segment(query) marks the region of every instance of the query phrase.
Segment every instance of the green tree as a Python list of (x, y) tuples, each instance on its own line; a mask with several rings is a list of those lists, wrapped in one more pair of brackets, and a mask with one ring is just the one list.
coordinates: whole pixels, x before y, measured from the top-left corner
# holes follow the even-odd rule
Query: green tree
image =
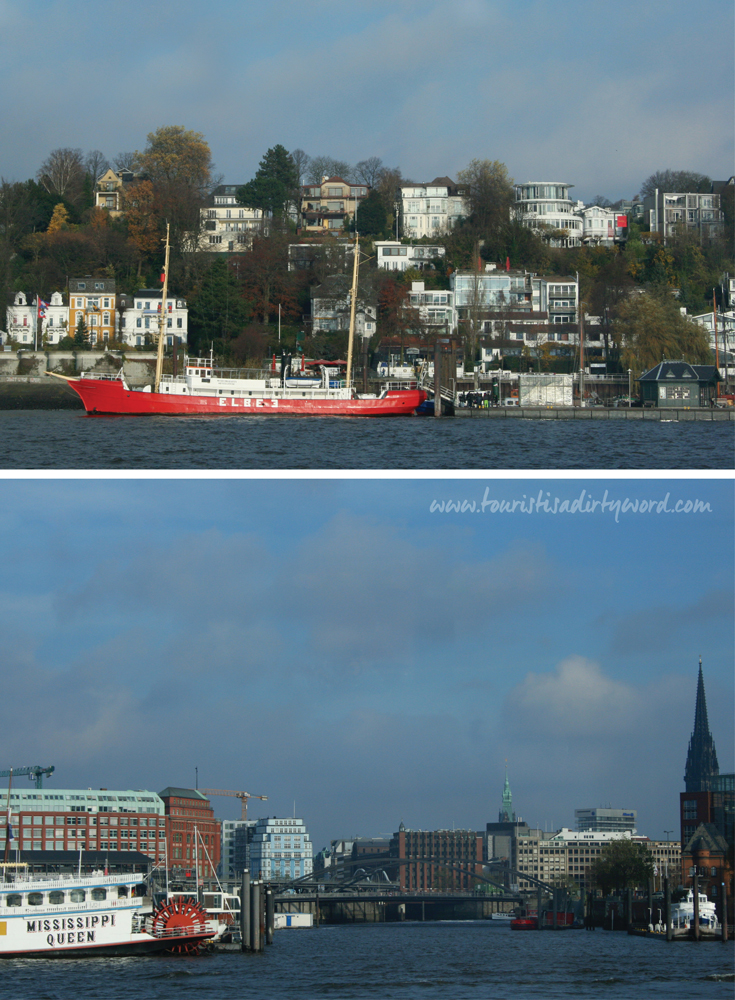
[(592, 880), (606, 895), (615, 890), (623, 890), (629, 887), (633, 888), (646, 884), (653, 876), (654, 865), (650, 853), (644, 845), (625, 838), (617, 838), (611, 841), (604, 850), (590, 865), (590, 875)]
[(612, 327), (614, 341), (620, 349), (623, 368), (639, 372), (650, 369), (663, 360), (684, 360), (694, 364), (708, 364), (712, 362), (708, 336), (703, 328), (682, 315), (675, 300), (666, 289), (658, 293), (633, 295), (620, 305)]
[(285, 148), (280, 144), (268, 150), (260, 162), (255, 178), (237, 190), (237, 198), (240, 203), (248, 207), (272, 214), (273, 218), (280, 219), (285, 215), (291, 203), (295, 200), (299, 182), (299, 171), (291, 156)]
[(498, 161), (473, 159), (468, 166), (457, 174), (458, 184), (466, 188), (470, 211), (470, 223), (477, 233), (482, 235), (491, 232), (508, 223), (513, 199), (513, 186), (505, 165)]
[(190, 297), (189, 321), (190, 337), (200, 352), (208, 351), (210, 344), (214, 342), (215, 350), (226, 353), (229, 349), (229, 342), (240, 334), (251, 314), (250, 304), (243, 298), (241, 286), (231, 265), (219, 257), (212, 264), (202, 281), (194, 296)]
[(83, 316), (81, 314), (78, 320), (74, 337), (74, 343), (75, 347), (85, 347), (89, 346), (88, 330)]
[(360, 203), (357, 209), (356, 216), (351, 228), (362, 235), (378, 236), (385, 234), (387, 223), (387, 211), (383, 200), (379, 193), (373, 190)]

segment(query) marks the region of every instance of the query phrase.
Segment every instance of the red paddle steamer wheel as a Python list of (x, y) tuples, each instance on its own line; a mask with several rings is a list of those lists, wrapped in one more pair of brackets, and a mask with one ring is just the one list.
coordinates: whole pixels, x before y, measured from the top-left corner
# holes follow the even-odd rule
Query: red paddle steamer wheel
[[(176, 897), (167, 901), (162, 902), (152, 916), (152, 932), (155, 937), (172, 938), (171, 947), (167, 950), (177, 953), (195, 953), (199, 950), (203, 937), (207, 936), (207, 913), (198, 901), (189, 897)], [(177, 940), (177, 933), (182, 936)]]

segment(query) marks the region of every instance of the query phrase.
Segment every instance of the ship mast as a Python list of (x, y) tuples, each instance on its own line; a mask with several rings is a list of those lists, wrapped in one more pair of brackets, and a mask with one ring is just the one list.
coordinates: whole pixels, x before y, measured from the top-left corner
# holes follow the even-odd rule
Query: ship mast
[(166, 319), (167, 289), (168, 283), (169, 261), (169, 226), (168, 222), (166, 226), (165, 257), (162, 296), (159, 319), (159, 331), (155, 381), (154, 392), (159, 392), (160, 385), (163, 367), (164, 347), (164, 334)]
[(359, 257), (359, 238), (357, 232), (355, 234), (355, 242), (353, 268), (353, 277), (351, 289), (350, 319), (349, 326), (348, 348), (346, 376), (346, 384), (349, 389), (351, 384), (352, 362), (354, 338), (356, 309), (358, 289)]

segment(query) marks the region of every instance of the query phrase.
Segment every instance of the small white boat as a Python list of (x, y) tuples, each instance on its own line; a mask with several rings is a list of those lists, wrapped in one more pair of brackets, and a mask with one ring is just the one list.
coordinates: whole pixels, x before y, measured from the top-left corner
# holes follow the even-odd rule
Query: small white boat
[[(694, 897), (692, 889), (689, 889), (685, 898), (679, 902), (672, 904), (671, 909), (672, 925), (675, 935), (685, 933), (692, 931), (694, 923)], [(701, 932), (712, 933), (719, 929), (720, 925), (717, 917), (715, 903), (709, 900), (706, 895), (700, 892), (698, 896), (699, 924)]]

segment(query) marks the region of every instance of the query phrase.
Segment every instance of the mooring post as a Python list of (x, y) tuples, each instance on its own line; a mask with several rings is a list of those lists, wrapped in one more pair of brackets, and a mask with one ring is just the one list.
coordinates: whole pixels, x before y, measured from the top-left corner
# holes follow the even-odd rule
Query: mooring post
[(441, 348), (439, 339), (437, 339), (435, 346), (434, 375), (434, 417), (442, 417), (441, 394)]
[(721, 895), (722, 903), (722, 941), (727, 943), (729, 934), (728, 922), (727, 887), (726, 877), (722, 883), (722, 891)]
[(558, 927), (558, 895), (559, 891), (555, 886), (552, 891), (553, 892), (552, 901), (552, 907), (553, 921), (552, 928), (557, 931)]
[(266, 922), (266, 944), (272, 945), (274, 936), (275, 916), (275, 904), (273, 890), (269, 888), (266, 891), (266, 902), (265, 906)]
[(626, 929), (631, 928), (633, 921), (633, 888), (628, 888), (626, 892)]
[(241, 950), (246, 951), (250, 949), (250, 902), (251, 888), (250, 875), (248, 870), (243, 870), (241, 880), (240, 918), (241, 936)]
[(261, 882), (255, 881), (251, 884), (250, 909), (250, 950), (256, 952), (262, 950), (261, 929)]
[(667, 941), (671, 941), (673, 938), (673, 932), (671, 908), (671, 889), (668, 874), (664, 879), (664, 893), (665, 909), (666, 931), (666, 937)]
[(542, 890), (541, 886), (537, 886), (537, 927), (538, 931), (543, 929), (542, 911)]

